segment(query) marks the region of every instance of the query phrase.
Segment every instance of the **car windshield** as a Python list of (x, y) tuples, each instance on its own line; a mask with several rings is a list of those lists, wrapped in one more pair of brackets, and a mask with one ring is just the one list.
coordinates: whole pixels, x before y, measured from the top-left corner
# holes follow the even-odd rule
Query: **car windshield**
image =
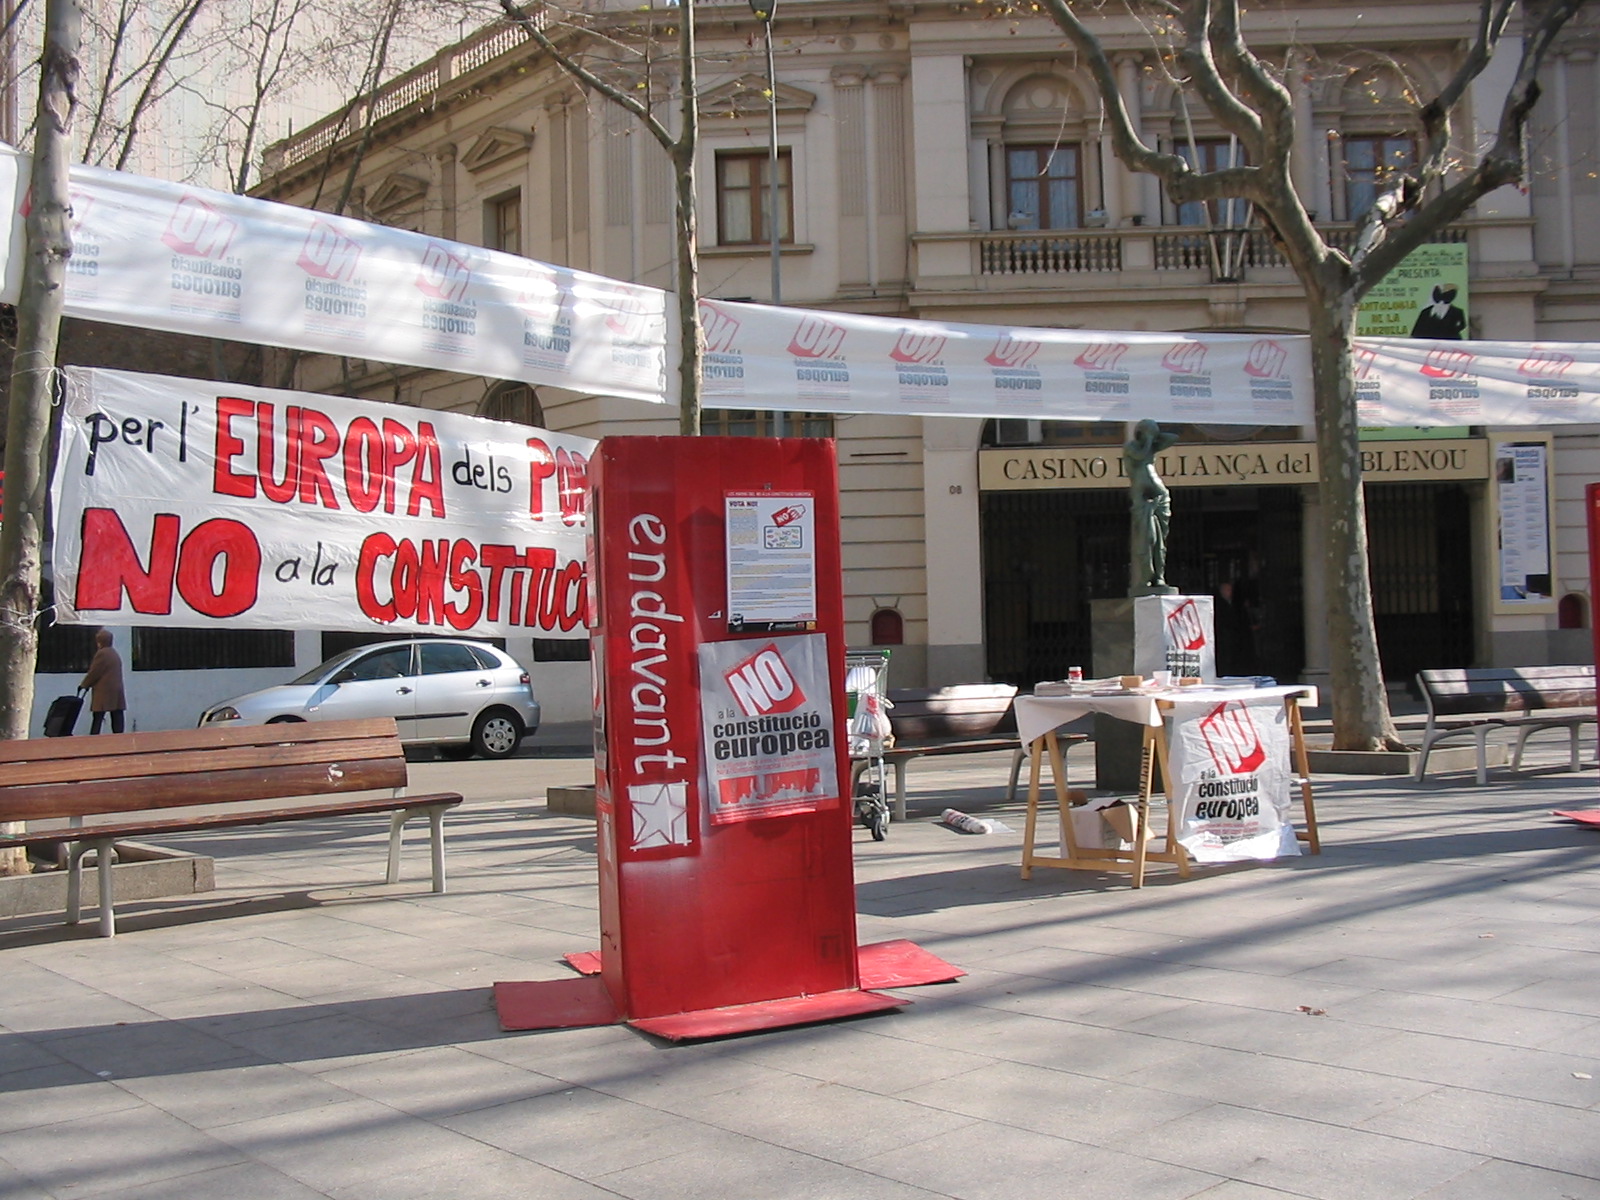
[(337, 670), (347, 665), (357, 657), (372, 650), (372, 646), (361, 646), (343, 652), (328, 659), (291, 681), (287, 686), (317, 684)]

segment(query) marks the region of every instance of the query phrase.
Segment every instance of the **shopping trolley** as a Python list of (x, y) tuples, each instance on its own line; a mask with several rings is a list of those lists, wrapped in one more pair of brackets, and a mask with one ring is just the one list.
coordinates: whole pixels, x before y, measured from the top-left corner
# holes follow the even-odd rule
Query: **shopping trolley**
[(886, 838), (890, 818), (884, 753), (893, 740), (888, 730), (887, 709), (891, 706), (887, 696), (887, 679), (890, 650), (846, 651), (845, 687), (848, 715), (846, 726), (847, 745), (851, 764), (852, 792), (856, 816), (878, 842)]

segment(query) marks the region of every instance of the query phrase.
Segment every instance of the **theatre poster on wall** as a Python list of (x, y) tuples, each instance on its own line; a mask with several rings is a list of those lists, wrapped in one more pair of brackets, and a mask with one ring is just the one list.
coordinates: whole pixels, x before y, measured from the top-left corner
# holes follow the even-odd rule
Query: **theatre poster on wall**
[(1550, 484), (1552, 449), (1549, 436), (1531, 432), (1495, 439), (1493, 463), (1494, 512), (1496, 523), (1497, 577), (1496, 612), (1541, 612), (1554, 610), (1552, 490)]
[(815, 507), (814, 497), (808, 492), (765, 490), (752, 492), (731, 492), (725, 495), (728, 625), (730, 632), (801, 631), (815, 629), (818, 618)]

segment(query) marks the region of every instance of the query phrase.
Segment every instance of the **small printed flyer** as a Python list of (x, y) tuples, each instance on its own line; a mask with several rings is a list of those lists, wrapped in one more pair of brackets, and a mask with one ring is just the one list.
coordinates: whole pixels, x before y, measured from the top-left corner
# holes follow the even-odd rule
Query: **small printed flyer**
[(727, 621), (730, 632), (805, 631), (815, 629), (818, 616), (815, 514), (814, 496), (807, 492), (760, 491), (725, 494), (728, 610)]

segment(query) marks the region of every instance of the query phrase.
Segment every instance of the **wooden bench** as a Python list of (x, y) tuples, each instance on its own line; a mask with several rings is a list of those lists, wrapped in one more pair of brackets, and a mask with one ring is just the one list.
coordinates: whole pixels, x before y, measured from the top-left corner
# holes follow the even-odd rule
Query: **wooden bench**
[[(990, 752), (1004, 750), (1013, 752), (1011, 788), (1014, 795), (1023, 751), (1017, 739), (1011, 705), (1017, 690), (1015, 686), (999, 684), (971, 684), (929, 689), (889, 689), (888, 696), (892, 706), (888, 711), (894, 744), (883, 752), (886, 766), (893, 766), (895, 777), (894, 820), (906, 820), (906, 774), (910, 763), (923, 757)], [(858, 760), (854, 772), (858, 776), (866, 764)]]
[(1516, 732), (1512, 770), (1520, 770), (1525, 743), (1531, 735), (1547, 729), (1566, 729), (1570, 736), (1571, 770), (1580, 771), (1579, 727), (1596, 722), (1596, 674), (1592, 664), (1511, 668), (1435, 669), (1418, 673), (1417, 684), (1427, 705), (1428, 717), (1415, 776), (1417, 783), (1424, 779), (1430, 750), (1438, 743), (1455, 736), (1472, 736), (1476, 741), (1476, 781), (1479, 786), (1487, 782), (1487, 739), (1492, 732)]
[[(0, 847), (69, 846), (66, 922), (79, 922), (84, 858), (93, 854), (98, 868), (100, 931), (106, 938), (115, 935), (112, 871), (118, 842), (217, 829), (381, 813), (391, 813), (387, 882), (398, 881), (401, 829), (409, 817), (424, 813), (430, 822), (433, 892), (445, 892), (442, 814), (463, 801), (458, 793), (406, 796), (407, 768), (394, 719), (386, 718), (0, 742), (0, 822), (28, 822), (27, 833), (0, 836)], [(388, 788), (390, 795), (296, 804), (290, 807), (248, 807), (249, 802), (351, 793)], [(177, 815), (152, 816), (157, 810), (204, 809)], [(37, 823), (64, 822), (70, 824), (38, 829)]]

